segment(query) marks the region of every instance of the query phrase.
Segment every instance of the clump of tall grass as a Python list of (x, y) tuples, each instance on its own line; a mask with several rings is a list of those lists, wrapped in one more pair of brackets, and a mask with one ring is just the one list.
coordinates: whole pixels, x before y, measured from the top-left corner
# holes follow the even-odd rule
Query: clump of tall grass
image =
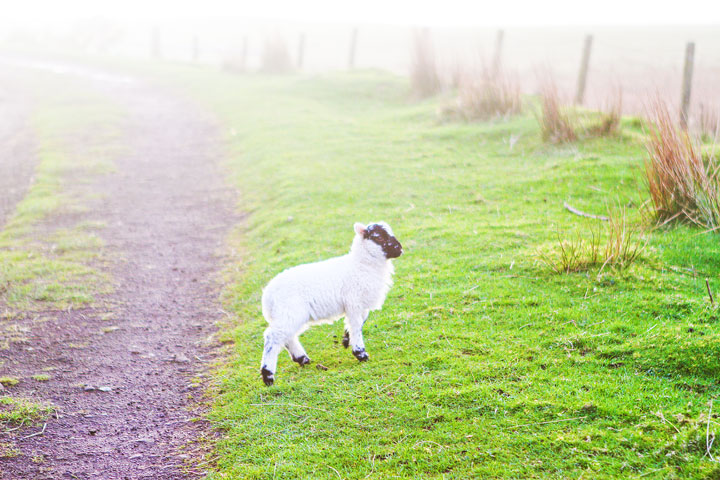
[(651, 103), (649, 112), (651, 123), (646, 144), (648, 156), (645, 163), (645, 175), (650, 196), (652, 212), (658, 222), (666, 223), (672, 220), (687, 221), (714, 230), (720, 228), (720, 182), (718, 176), (719, 165), (715, 157), (710, 155), (703, 159), (702, 149), (697, 139), (693, 138), (687, 129), (680, 128), (674, 120), (666, 103), (658, 98)]
[(541, 129), (541, 136), (544, 141), (552, 143), (565, 143), (577, 140), (577, 136), (572, 119), (562, 104), (556, 83), (551, 79), (547, 79), (542, 82), (540, 90), (541, 112), (538, 119)]
[(619, 270), (626, 269), (640, 257), (647, 243), (642, 229), (639, 225), (631, 223), (624, 208), (608, 209), (607, 221), (599, 223), (596, 229), (590, 229), (589, 234), (576, 233), (571, 235), (557, 231), (557, 241), (549, 248), (538, 250), (536, 257), (554, 272), (559, 274), (580, 272), (599, 267), (601, 272), (607, 267)]
[(434, 95), (440, 91), (441, 85), (435, 54), (428, 29), (422, 29), (414, 32), (413, 37), (413, 50), (410, 79), (413, 93), (420, 98), (425, 98)]
[(597, 117), (589, 126), (587, 130), (588, 136), (601, 137), (609, 137), (619, 135), (622, 116), (622, 91), (619, 87), (607, 100), (603, 109), (599, 112)]
[(263, 46), (260, 70), (265, 73), (278, 74), (287, 73), (291, 71), (293, 66), (287, 43), (282, 37), (276, 35), (266, 40)]
[(573, 142), (580, 138), (616, 136), (620, 134), (622, 115), (622, 91), (619, 87), (607, 98), (604, 108), (596, 112), (578, 110), (571, 106), (566, 105), (562, 100), (556, 83), (552, 77), (546, 77), (542, 82), (540, 88), (540, 97), (541, 109), (540, 114), (536, 116), (540, 125), (543, 140), (554, 144)]
[(458, 97), (455, 103), (444, 108), (443, 112), (446, 116), (467, 121), (485, 120), (498, 117), (506, 117), (522, 112), (522, 100), (520, 86), (516, 77), (501, 69), (494, 73), (483, 67), (477, 75), (463, 75), (458, 82)]

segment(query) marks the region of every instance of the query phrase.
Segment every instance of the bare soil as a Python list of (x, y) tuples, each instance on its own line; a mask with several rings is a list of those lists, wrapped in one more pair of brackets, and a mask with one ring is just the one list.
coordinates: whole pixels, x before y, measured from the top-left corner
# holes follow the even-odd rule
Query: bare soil
[[(115, 161), (117, 172), (99, 177), (92, 188), (102, 195), (82, 219), (107, 222), (100, 233), (106, 243), (103, 256), (110, 263), (105, 267), (115, 284), (113, 294), (99, 300), (93, 308), (28, 315), (18, 320), (30, 325), (28, 338), (0, 352), (3, 373), (24, 379), (11, 390), (12, 395), (48, 401), (57, 406), (57, 413), (48, 420), (43, 433), (28, 438), (42, 427), (23, 428), (11, 436), (21, 455), (0, 459), (0, 478), (7, 479), (101, 478), (106, 479), (182, 479), (204, 474), (201, 456), (203, 445), (195, 442), (212, 433), (203, 421), (195, 421), (204, 390), (199, 379), (213, 358), (215, 322), (223, 315), (218, 299), (218, 273), (225, 234), (237, 219), (233, 212), (233, 194), (225, 187), (219, 167), (219, 129), (211, 117), (192, 103), (138, 81), (115, 82), (88, 77), (88, 86), (111, 96), (129, 113), (123, 135), (116, 140), (124, 149)], [(44, 383), (28, 380), (31, 375), (48, 371), (52, 378)]]

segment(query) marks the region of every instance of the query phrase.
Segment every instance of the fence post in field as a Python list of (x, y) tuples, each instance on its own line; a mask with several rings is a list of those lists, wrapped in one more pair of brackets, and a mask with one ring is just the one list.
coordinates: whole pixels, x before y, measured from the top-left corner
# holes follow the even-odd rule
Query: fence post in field
[(496, 77), (500, 70), (502, 57), (502, 50), (504, 38), (504, 30), (498, 30), (496, 35), (495, 48), (493, 59), (492, 70), (492, 75)]
[(196, 63), (199, 59), (200, 54), (199, 43), (199, 39), (197, 35), (194, 35), (192, 39), (192, 61)]
[(305, 35), (306, 34), (302, 33), (299, 36), (298, 44), (297, 61), (297, 66), (298, 70), (302, 69), (304, 57), (305, 39)]
[(583, 103), (590, 57), (593, 39), (593, 35), (587, 35), (585, 38), (578, 80), (576, 93), (574, 101), (575, 105), (580, 105)]
[(686, 128), (688, 123), (689, 107), (690, 103), (692, 79), (694, 62), (694, 54), (695, 46), (694, 42), (688, 42), (686, 46), (684, 69), (683, 74), (683, 78), (680, 115), (680, 122), (682, 127)]
[(161, 39), (160, 30), (157, 26), (152, 28), (151, 37), (151, 58), (158, 59), (162, 57), (161, 50)]
[(349, 50), (348, 63), (348, 68), (353, 70), (355, 63), (356, 45), (357, 43), (358, 29), (356, 26), (352, 31)]

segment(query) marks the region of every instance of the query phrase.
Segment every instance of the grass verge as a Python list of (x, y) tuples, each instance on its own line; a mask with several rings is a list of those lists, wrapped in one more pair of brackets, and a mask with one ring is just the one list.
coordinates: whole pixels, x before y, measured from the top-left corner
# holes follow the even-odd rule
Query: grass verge
[[(234, 77), (178, 67), (172, 74), (221, 117), (230, 133), (228, 172), (242, 193), (241, 208), (250, 215), (231, 239), (238, 253), (228, 269), (225, 302), (238, 321), (225, 335), (235, 343), (220, 373), (219, 396), (210, 417), (224, 434), (217, 447), (217, 478), (350, 478), (591, 477), (700, 478), (720, 472), (705, 456), (705, 422), (709, 401), (718, 392), (716, 355), (697, 356), (718, 341), (717, 312), (709, 306), (695, 268), (716, 277), (720, 270), (718, 242), (682, 226), (650, 236), (647, 253), (651, 260), (626, 271), (556, 275), (538, 267), (531, 252), (554, 238), (549, 225), (564, 227), (593, 224), (563, 211), (563, 200), (591, 212), (611, 197), (630, 205), (641, 188), (642, 145), (633, 139), (642, 132), (610, 139), (588, 139), (569, 145), (547, 146), (530, 115), (497, 125), (437, 125), (435, 104), (408, 105), (404, 81), (387, 75), (362, 73), (314, 78)], [(340, 345), (342, 325), (315, 327), (302, 337), (311, 358), (329, 369), (299, 368), (284, 354), (280, 360), (276, 388), (264, 388), (258, 374), (264, 324), (260, 310), (261, 288), (272, 276), (288, 266), (340, 254), (348, 250), (354, 221), (388, 220), (407, 250), (396, 263), (396, 283), (383, 310), (372, 315), (365, 329), (370, 362), (360, 365)]]

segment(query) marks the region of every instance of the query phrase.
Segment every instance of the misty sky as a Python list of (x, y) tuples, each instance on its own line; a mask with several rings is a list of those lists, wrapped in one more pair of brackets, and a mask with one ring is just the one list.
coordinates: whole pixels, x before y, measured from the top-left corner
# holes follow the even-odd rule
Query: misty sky
[(202, 17), (211, 18), (226, 18), (230, 16), (297, 21), (453, 26), (458, 25), (514, 26), (575, 25), (624, 25), (631, 24), (650, 25), (705, 24), (720, 23), (720, 2), (708, 0), (659, 1), (633, 0), (580, 1), (576, 0), (529, 0), (473, 1), (445, 0), (441, 1), (403, 0), (203, 0), (26, 0), (21, 2), (5, 2), (0, 24), (5, 27), (29, 27), (59, 25), (85, 18), (102, 17), (120, 20), (157, 21), (190, 20)]

